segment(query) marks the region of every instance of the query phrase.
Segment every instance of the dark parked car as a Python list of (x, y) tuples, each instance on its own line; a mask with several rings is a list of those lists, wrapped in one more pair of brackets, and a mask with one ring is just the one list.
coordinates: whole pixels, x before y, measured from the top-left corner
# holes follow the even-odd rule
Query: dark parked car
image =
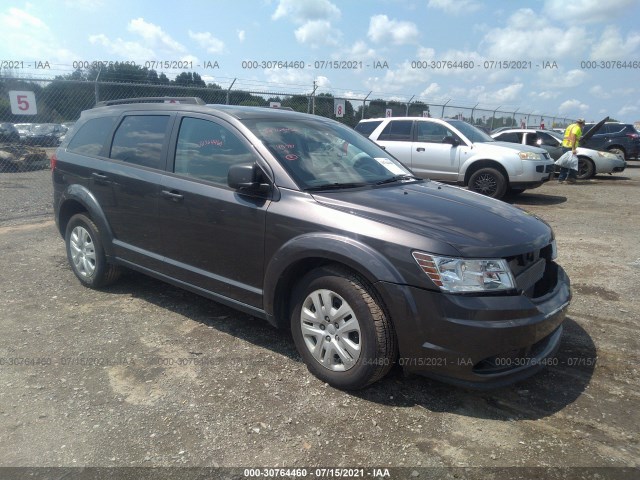
[(8, 144), (18, 143), (20, 140), (19, 132), (18, 131), (13, 124), (9, 123), (0, 123), (0, 144), (5, 144), (10, 143)]
[(640, 152), (640, 135), (633, 125), (614, 122), (607, 122), (596, 128), (593, 133), (589, 131), (600, 124), (586, 123), (584, 130), (584, 139), (579, 142), (581, 146), (597, 150), (604, 150), (621, 155), (625, 159), (637, 159)]
[(27, 133), (24, 142), (29, 145), (34, 146), (57, 146), (61, 144), (61, 139), (65, 134), (67, 130), (61, 124), (46, 123), (44, 124), (34, 124)]
[(52, 158), (55, 217), (72, 270), (82, 284), (96, 289), (116, 280), (122, 267), (132, 268), (291, 330), (296, 347), (312, 374), (341, 389), (361, 388), (383, 377), (395, 362), (412, 371), (459, 384), (474, 386), (498, 386), (525, 378), (542, 368), (559, 346), (563, 322), (571, 296), (568, 277), (556, 261), (556, 243), (548, 224), (505, 203), (455, 187), (420, 179), (381, 148), (352, 129), (330, 119), (278, 109), (203, 104), (200, 99), (174, 99), (179, 105), (161, 97), (157, 103), (110, 102), (85, 112)]

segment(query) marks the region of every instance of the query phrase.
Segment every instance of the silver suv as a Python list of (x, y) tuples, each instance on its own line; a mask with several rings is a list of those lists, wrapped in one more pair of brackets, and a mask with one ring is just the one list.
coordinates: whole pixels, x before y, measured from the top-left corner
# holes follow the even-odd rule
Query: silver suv
[(539, 186), (550, 179), (554, 168), (554, 161), (546, 151), (536, 147), (496, 141), (484, 132), (461, 120), (449, 120), (421, 117), (393, 117), (361, 120), (355, 129), (374, 141), (409, 167), (420, 177), (455, 183), (494, 198), (502, 198), (507, 192), (516, 193)]

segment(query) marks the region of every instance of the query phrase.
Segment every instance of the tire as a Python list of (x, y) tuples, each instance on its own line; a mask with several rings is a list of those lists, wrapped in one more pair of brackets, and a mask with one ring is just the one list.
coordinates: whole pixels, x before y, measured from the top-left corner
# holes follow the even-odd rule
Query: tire
[(390, 320), (372, 288), (353, 272), (339, 266), (328, 266), (311, 271), (299, 282), (293, 292), (293, 309), (291, 313), (291, 330), (296, 347), (310, 372), (321, 380), (339, 389), (354, 390), (366, 387), (385, 376), (391, 368), (397, 355), (396, 335)]
[(595, 174), (595, 166), (592, 160), (583, 157), (579, 157), (578, 168), (577, 179), (584, 180), (592, 178)]
[(65, 241), (68, 261), (74, 273), (83, 285), (92, 288), (98, 288), (106, 286), (117, 280), (121, 272), (120, 268), (107, 262), (101, 242), (101, 238), (99, 230), (95, 223), (85, 214), (77, 214), (72, 216), (67, 225), (65, 235)]
[(494, 168), (481, 168), (473, 173), (469, 179), (468, 188), (473, 191), (493, 198), (499, 199), (503, 197), (507, 188), (507, 181), (502, 173)]
[(626, 160), (626, 154), (625, 150), (619, 147), (612, 147), (614, 148), (609, 148), (607, 151), (614, 154), (622, 156), (623, 160)]

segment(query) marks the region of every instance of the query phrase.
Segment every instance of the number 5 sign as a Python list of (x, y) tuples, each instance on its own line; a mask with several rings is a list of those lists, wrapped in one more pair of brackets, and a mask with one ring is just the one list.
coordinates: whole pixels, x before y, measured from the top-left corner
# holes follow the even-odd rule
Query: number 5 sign
[(21, 115), (36, 115), (37, 113), (36, 101), (34, 92), (30, 91), (8, 91), (9, 95), (12, 114)]

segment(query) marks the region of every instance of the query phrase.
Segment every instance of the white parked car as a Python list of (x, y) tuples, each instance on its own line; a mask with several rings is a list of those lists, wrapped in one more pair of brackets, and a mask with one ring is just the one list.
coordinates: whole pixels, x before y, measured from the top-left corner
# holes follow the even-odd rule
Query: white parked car
[(380, 145), (406, 165), (418, 176), (465, 186), (471, 190), (495, 198), (502, 198), (507, 192), (516, 193), (539, 186), (550, 179), (554, 171), (554, 161), (546, 151), (537, 147), (495, 141), (492, 137), (475, 127), (461, 120), (449, 120), (421, 117), (393, 117), (361, 120), (355, 129)]
[[(521, 144), (538, 146), (544, 149), (556, 160), (563, 154), (562, 147), (563, 134), (555, 131), (534, 129), (515, 129), (503, 130), (497, 133), (492, 134), (493, 138), (500, 141), (517, 143)], [(577, 179), (588, 179), (597, 174), (621, 172), (625, 170), (626, 166), (625, 160), (618, 154), (610, 152), (599, 151), (582, 147), (577, 148), (577, 154), (579, 162)]]

